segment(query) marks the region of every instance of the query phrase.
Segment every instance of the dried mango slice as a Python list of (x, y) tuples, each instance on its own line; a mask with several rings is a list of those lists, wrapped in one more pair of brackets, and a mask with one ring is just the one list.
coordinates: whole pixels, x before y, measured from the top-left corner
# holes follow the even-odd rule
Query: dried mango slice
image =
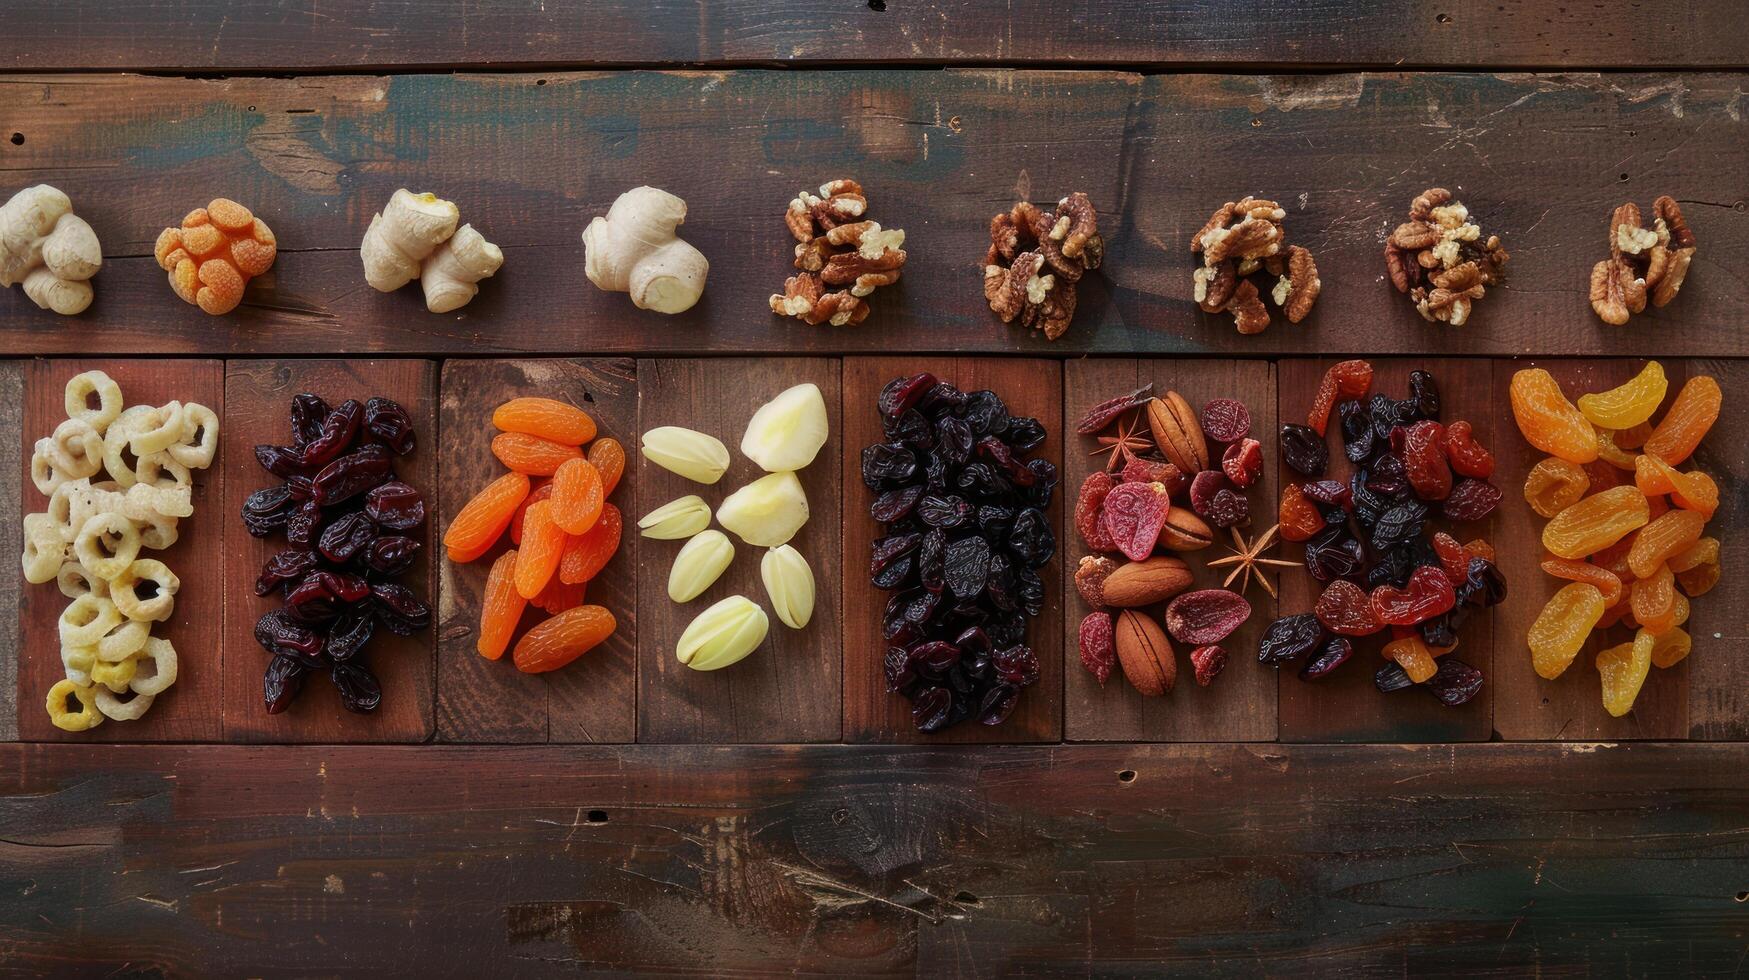
[(1667, 669), (1676, 665), (1690, 653), (1692, 648), (1692, 639), (1688, 633), (1679, 627), (1674, 627), (1665, 633), (1654, 637), (1653, 645), (1650, 656), (1652, 665), (1662, 669)]
[(1708, 375), (1692, 377), (1683, 387), (1643, 447), (1643, 451), (1674, 467), (1689, 457), (1718, 418), (1722, 402), (1722, 392), (1717, 381)]
[(1629, 533), (1645, 525), (1650, 518), (1650, 509), (1646, 497), (1634, 486), (1622, 486), (1594, 494), (1566, 508), (1552, 518), (1544, 528), (1542, 542), (1547, 550), (1562, 558), (1580, 559), (1615, 544)]
[(1663, 402), (1668, 384), (1662, 365), (1656, 361), (1649, 361), (1638, 375), (1621, 385), (1610, 390), (1583, 395), (1578, 399), (1577, 406), (1580, 412), (1597, 427), (1612, 430), (1627, 429), (1646, 422)]
[(1684, 510), (1672, 510), (1651, 521), (1637, 533), (1627, 558), (1630, 569), (1637, 578), (1643, 579), (1652, 575), (1671, 558), (1684, 551), (1698, 541), (1704, 529), (1705, 519), (1696, 512)]
[(1660, 564), (1651, 576), (1636, 580), (1632, 585), (1630, 611), (1639, 626), (1654, 635), (1661, 634), (1675, 625), (1676, 606), (1675, 578), (1667, 565)]
[(1622, 717), (1631, 709), (1650, 670), (1656, 638), (1642, 629), (1636, 635), (1633, 641), (1612, 647), (1599, 653), (1595, 662), (1601, 676), (1603, 705), (1612, 717)]
[(519, 397), (503, 403), (493, 413), (492, 424), (502, 431), (523, 433), (553, 442), (575, 447), (594, 439), (597, 431), (596, 423), (587, 413), (567, 403), (544, 397)]
[(1575, 657), (1604, 613), (1606, 605), (1601, 592), (1594, 585), (1576, 582), (1564, 586), (1555, 593), (1541, 611), (1527, 633), (1527, 641), (1533, 657), (1533, 665), (1539, 676), (1551, 680), (1561, 675)]
[(1523, 492), (1527, 502), (1540, 517), (1551, 518), (1567, 507), (1582, 499), (1590, 486), (1590, 479), (1585, 468), (1561, 458), (1549, 456), (1534, 465), (1527, 476)]
[(1623, 595), (1624, 586), (1619, 576), (1607, 569), (1588, 562), (1562, 558), (1546, 553), (1541, 562), (1542, 571), (1554, 577), (1570, 581), (1590, 584), (1598, 589), (1606, 606), (1613, 606)]
[(480, 627), (476, 647), (481, 656), (493, 660), (500, 659), (507, 648), (528, 601), (516, 589), (514, 573), (518, 553), (514, 548), (502, 553), (492, 565), (483, 590)]
[(1559, 385), (1545, 369), (1534, 368), (1517, 371), (1509, 385), (1509, 399), (1520, 431), (1531, 445), (1544, 452), (1578, 464), (1589, 463), (1597, 458), (1597, 437), (1591, 424), (1563, 394)]

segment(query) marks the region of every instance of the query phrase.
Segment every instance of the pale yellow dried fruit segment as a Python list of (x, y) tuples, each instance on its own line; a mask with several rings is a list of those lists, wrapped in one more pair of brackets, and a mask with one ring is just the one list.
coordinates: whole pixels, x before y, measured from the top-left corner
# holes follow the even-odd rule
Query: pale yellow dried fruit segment
[(806, 560), (795, 548), (786, 544), (769, 550), (761, 560), (761, 574), (764, 585), (778, 619), (792, 629), (801, 629), (806, 627), (811, 618), (815, 602), (815, 583), (811, 569)]
[(668, 596), (676, 603), (688, 602), (700, 595), (714, 583), (734, 560), (734, 547), (726, 535), (717, 530), (705, 530), (692, 537), (681, 549), (672, 565), (668, 581)]
[(1595, 663), (1601, 676), (1602, 702), (1607, 712), (1614, 717), (1621, 717), (1631, 710), (1651, 667), (1656, 638), (1645, 630), (1637, 630), (1634, 641), (1612, 647), (1597, 654)]
[(706, 671), (724, 668), (740, 661), (750, 654), (764, 641), (769, 629), (769, 620), (764, 610), (743, 595), (733, 595), (722, 600), (708, 608), (692, 621), (680, 637), (676, 650), (679, 662), (695, 670)]
[(813, 383), (805, 383), (786, 390), (758, 409), (749, 422), (741, 443), (741, 452), (767, 472), (784, 472), (800, 470), (812, 462), (828, 438), (829, 428), (827, 408), (821, 390)]
[(711, 517), (710, 506), (698, 495), (688, 495), (669, 502), (645, 515), (637, 522), (642, 536), (659, 540), (673, 540), (691, 537), (708, 527)]
[(668, 470), (695, 482), (707, 485), (716, 484), (730, 464), (729, 452), (721, 441), (707, 434), (676, 426), (662, 426), (648, 431), (643, 435), (642, 450), (646, 458)]
[(809, 508), (805, 492), (794, 472), (774, 473), (755, 481), (732, 494), (719, 506), (716, 517), (720, 523), (752, 546), (773, 547), (787, 543), (808, 520)]
[[(68, 680), (61, 680), (51, 687), (46, 699), (46, 707), (52, 724), (63, 731), (80, 732), (95, 727), (103, 721), (103, 715), (97, 710), (95, 695), (91, 687), (78, 685)], [(77, 711), (68, 710), (68, 697), (75, 697), (80, 707)]]

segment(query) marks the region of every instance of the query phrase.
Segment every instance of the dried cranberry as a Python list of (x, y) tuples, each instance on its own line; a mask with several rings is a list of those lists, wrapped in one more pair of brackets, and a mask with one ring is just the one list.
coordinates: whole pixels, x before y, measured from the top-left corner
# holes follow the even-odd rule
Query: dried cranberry
[(303, 677), (306, 671), (305, 667), (295, 659), (285, 656), (275, 656), (269, 664), (264, 677), (264, 702), (267, 713), (276, 714), (284, 711), (296, 697), (301, 689)]
[(300, 393), (292, 397), (290, 412), (290, 424), (293, 437), (293, 446), (300, 449), (319, 436), (324, 421), (331, 411), (327, 403), (320, 396), (309, 393)]
[(1221, 468), (1223, 473), (1234, 486), (1242, 488), (1251, 486), (1261, 474), (1262, 466), (1261, 444), (1256, 439), (1244, 438), (1229, 445), (1221, 460)]
[(337, 689), (343, 706), (349, 711), (357, 713), (371, 713), (379, 706), (382, 694), (380, 685), (376, 677), (364, 664), (354, 661), (334, 663), (331, 672), (331, 678)]
[(1243, 596), (1226, 589), (1203, 589), (1178, 595), (1166, 606), (1164, 620), (1168, 632), (1176, 641), (1192, 646), (1200, 646), (1218, 643), (1228, 637), (1248, 620), (1252, 610), (1250, 604)]
[(1442, 509), (1445, 518), (1456, 521), (1476, 521), (1487, 517), (1497, 506), (1502, 498), (1502, 491), (1486, 480), (1465, 477), (1456, 485), (1445, 499)]
[(349, 661), (358, 655), (371, 638), (375, 620), (368, 612), (354, 611), (342, 615), (334, 621), (329, 630), (326, 643), (323, 650), (332, 661), (337, 663)]
[(1116, 662), (1113, 623), (1110, 615), (1103, 611), (1095, 611), (1085, 616), (1078, 630), (1078, 645), (1082, 665), (1103, 685), (1109, 678)]
[(305, 467), (300, 451), (294, 448), (269, 445), (257, 445), (254, 450), (258, 464), (270, 473), (283, 479), (300, 474)]
[(1191, 650), (1189, 657), (1193, 666), (1196, 683), (1202, 687), (1206, 687), (1225, 669), (1228, 659), (1225, 649), (1218, 645), (1205, 645)]
[(1298, 675), (1304, 680), (1315, 680), (1328, 675), (1352, 656), (1353, 648), (1351, 640), (1338, 636), (1329, 638), (1301, 667)]
[(295, 504), (291, 497), (289, 489), (284, 485), (263, 488), (252, 493), (245, 501), (242, 512), (243, 521), (248, 533), (255, 537), (266, 537), (274, 531), (285, 528)]
[(317, 474), (313, 482), (313, 501), (324, 506), (333, 506), (385, 482), (394, 476), (390, 458), (374, 447), (367, 447), (356, 452), (334, 459)]
[(255, 587), (256, 596), (265, 596), (284, 583), (300, 580), (319, 565), (320, 557), (317, 552), (300, 549), (287, 549), (273, 555), (263, 566)]
[(923, 492), (923, 486), (911, 486), (883, 492), (871, 506), (871, 515), (876, 521), (887, 523), (902, 519), (912, 512)]
[(1135, 561), (1143, 560), (1152, 553), (1170, 509), (1170, 498), (1161, 484), (1126, 483), (1113, 488), (1107, 495), (1101, 509), (1101, 524), (1106, 534), (1126, 556)]
[(330, 561), (339, 564), (348, 562), (371, 544), (377, 537), (377, 529), (364, 513), (354, 512), (338, 517), (322, 531), (318, 545), (319, 552)]
[(1251, 426), (1250, 413), (1244, 404), (1232, 398), (1217, 398), (1206, 403), (1199, 418), (1202, 430), (1209, 439), (1222, 443), (1232, 443), (1243, 439), (1249, 434)]
[(395, 576), (405, 573), (411, 566), (422, 546), (419, 541), (405, 536), (389, 535), (376, 538), (360, 558), (362, 565), (375, 576)]
[(368, 587), (377, 617), (390, 631), (402, 636), (410, 635), (429, 626), (431, 613), (429, 607), (405, 587), (394, 583), (374, 583)]

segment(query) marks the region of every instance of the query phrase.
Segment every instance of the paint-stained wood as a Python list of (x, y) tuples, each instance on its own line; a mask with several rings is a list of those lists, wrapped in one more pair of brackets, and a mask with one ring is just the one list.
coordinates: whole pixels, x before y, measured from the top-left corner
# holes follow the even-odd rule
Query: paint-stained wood
[(319, 673), (306, 678), (302, 691), (286, 711), (269, 716), (262, 705), (263, 673), (270, 659), (252, 637), (258, 617), (283, 605), (282, 595), (256, 596), (253, 587), (264, 561), (287, 546), (282, 532), (260, 540), (242, 529), (239, 515), (245, 499), (254, 491), (280, 482), (256, 462), (254, 445), (290, 443), (288, 412), (292, 396), (311, 391), (335, 406), (350, 398), (388, 397), (404, 406), (416, 427), (416, 449), (393, 462), (398, 478), (423, 492), (428, 518), (424, 526), (407, 534), (422, 538), (426, 549), (399, 582), (435, 608), (431, 515), (443, 512), (436, 459), (442, 436), (437, 425), (435, 365), (427, 360), (228, 361), (224, 369), (227, 436), (220, 446), (224, 480), (223, 513), (229, 522), (222, 574), (229, 585), (223, 643), (227, 656), (224, 720), (228, 742), (416, 742), (426, 740), (433, 731), (435, 611), (433, 628), (404, 638), (379, 627), (362, 654), (383, 688), (381, 703), (375, 713), (359, 714), (344, 710), (333, 684)]
[[(20, 644), (20, 592), (24, 585), (20, 571), (13, 571), (9, 565), (0, 566), (0, 618), (0, 742), (18, 738), (17, 713), (17, 673), (22, 651)], [(23, 484), (23, 440), (0, 437), (0, 556), (22, 553), (21, 496), (12, 485), (14, 478)], [(25, 361), (0, 361), (0, 433), (23, 430)]]
[[(440, 740), (458, 742), (628, 742), (635, 736), (637, 603), (635, 586), (638, 540), (634, 534), (624, 534), (619, 551), (587, 589), (587, 602), (609, 608), (617, 621), (614, 636), (562, 670), (532, 676), (516, 670), (508, 655), (494, 663), (476, 652), (483, 586), (492, 563), (509, 545), (508, 532), (501, 543), (473, 563), (458, 565), (445, 558), (439, 546), (432, 557), (440, 566), (438, 595), (437, 734)], [(506, 471), (491, 452), (493, 410), (504, 401), (527, 394), (553, 398), (578, 406), (596, 419), (599, 438), (611, 438), (635, 452), (638, 408), (635, 363), (629, 359), (542, 360), (452, 360), (443, 365), (439, 398), (439, 478), (444, 487), (440, 533), (474, 494)], [(634, 521), (634, 481), (629, 473), (608, 500)], [(531, 605), (524, 615), (516, 637), (548, 616)]]
[[(700, 486), (636, 454), (637, 508), (627, 516), (628, 535), (637, 535), (636, 519), (675, 498), (698, 494), (714, 511), (728, 495), (766, 474), (739, 451), (747, 421), (760, 406), (791, 386), (811, 382), (820, 389), (827, 408), (831, 434), (815, 461), (797, 474), (809, 501), (809, 520), (790, 543), (807, 560), (815, 575), (816, 599), (813, 617), (803, 631), (789, 629), (772, 613), (759, 568), (766, 548), (751, 546), (725, 529), (736, 552), (732, 564), (707, 591), (682, 606), (669, 600), (668, 572), (684, 541), (640, 541), (637, 587), (642, 624), (638, 654), (638, 740), (648, 742), (837, 742), (842, 732), (842, 677), (846, 660), (838, 644), (842, 609), (835, 576), (842, 563), (840, 529), (843, 500), (837, 459), (849, 443), (841, 421), (841, 362), (832, 358), (640, 360), (640, 432), (668, 424), (695, 429), (719, 438), (730, 451), (731, 467), (714, 486)], [(679, 663), (674, 650), (686, 626), (713, 603), (739, 593), (766, 609), (770, 623), (767, 641), (742, 662), (716, 671), (698, 672)]]
[(29, 0), (8, 13), (11, 45), (0, 53), (0, 67), (16, 70), (104, 69), (174, 71), (499, 68), (504, 66), (666, 64), (1073, 64), (1091, 61), (1153, 65), (1261, 64), (1302, 67), (1411, 65), (1545, 67), (1743, 65), (1749, 58), (1731, 0), (1704, 0), (1670, 8), (1629, 4), (1586, 6), (1544, 0), (1507, 4), (1462, 0), (1350, 5), (1269, 0), (1236, 8), (1219, 0), (1120, 0), (1067, 11), (1049, 0), (1016, 0), (1000, 5), (960, 0), (953, 2), (790, 0), (633, 0), (575, 5), (506, 0), (425, 2), (416, 9), (380, 2), (223, 3), (218, 0), (180, 0), (151, 7), (151, 14), (93, 0), (63, 3)]
[(1059, 485), (1048, 512), (1058, 544), (1058, 557), (1038, 571), (1045, 585), (1045, 608), (1028, 626), (1027, 641), (1039, 657), (1041, 680), (1024, 689), (1012, 714), (999, 726), (984, 726), (971, 719), (929, 736), (915, 731), (909, 701), (887, 690), (882, 664), (886, 649), (880, 620), (890, 595), (870, 586), (868, 556), (879, 527), (868, 512), (875, 496), (860, 478), (861, 450), (885, 439), (876, 404), (880, 392), (891, 379), (926, 370), (967, 392), (988, 388), (1000, 395), (1011, 414), (1041, 419), (1048, 437), (1030, 456), (1047, 459), (1062, 472), (1065, 437), (1058, 424), (1063, 415), (1061, 363), (1039, 359), (1004, 359), (963, 356), (925, 359), (899, 357), (849, 358), (844, 361), (844, 450), (842, 459), (845, 515), (841, 577), (845, 607), (843, 640), (845, 739), (851, 742), (1057, 742), (1063, 735), (1063, 659), (1059, 653), (1064, 615), (1060, 597), (1067, 489)]
[[(1253, 512), (1250, 527), (1241, 529), (1248, 540), (1273, 526), (1277, 496), (1275, 466), (1276, 394), (1273, 365), (1262, 360), (1189, 362), (1158, 359), (1082, 359), (1065, 362), (1063, 433), (1065, 451), (1063, 560), (1065, 735), (1068, 740), (1180, 741), (1270, 741), (1276, 737), (1276, 682), (1273, 672), (1256, 664), (1254, 654), (1263, 629), (1275, 617), (1276, 601), (1255, 581), (1248, 594), (1253, 610), (1249, 621), (1222, 645), (1230, 655), (1227, 669), (1206, 689), (1196, 685), (1187, 647), (1178, 649), (1178, 685), (1164, 698), (1143, 698), (1122, 678), (1121, 669), (1103, 686), (1079, 664), (1078, 627), (1087, 611), (1072, 579), (1081, 558), (1091, 553), (1072, 523), (1079, 487), (1088, 474), (1106, 468), (1108, 455), (1092, 456), (1098, 441), (1074, 434), (1076, 425), (1091, 406), (1151, 383), (1156, 395), (1178, 390), (1198, 411), (1212, 398), (1235, 398), (1246, 405), (1252, 416), (1251, 436), (1264, 444), (1265, 462), (1262, 478), (1246, 492)], [(1212, 548), (1182, 556), (1195, 574), (1195, 588), (1220, 588), (1229, 570), (1208, 568), (1205, 562), (1234, 553), (1229, 533), (1223, 531)], [(1164, 604), (1144, 610), (1158, 619)], [(1279, 569), (1266, 573), (1272, 584), (1282, 576)], [(1211, 456), (1220, 454), (1222, 446), (1211, 442)]]
[[(90, 732), (65, 733), (52, 725), (43, 705), (49, 688), (66, 675), (60, 656), (59, 618), (69, 601), (54, 584), (24, 585), (18, 564), (10, 561), (8, 573), (19, 584), (18, 737), (27, 740), (156, 741), (217, 741), (223, 737), (224, 680), (230, 667), (223, 650), (228, 583), (220, 568), (227, 546), (225, 478), (217, 461), (209, 469), (193, 471), (193, 515), (178, 522), (177, 542), (160, 552), (142, 549), (141, 557), (161, 560), (181, 580), (169, 620), (152, 624), (151, 635), (171, 640), (177, 650), (178, 679), (136, 722), (106, 721)], [(10, 496), (22, 501), (23, 513), (43, 511), (48, 503), (26, 474), (33, 444), (67, 418), (64, 395), (67, 379), (87, 370), (104, 370), (119, 384), (126, 405), (161, 405), (172, 400), (201, 403), (220, 415), (221, 446), (236, 436), (228, 430), (222, 362), (214, 360), (37, 360), (25, 364), (20, 464), (9, 471), (20, 475), (18, 491)]]
[[(1498, 610), (1475, 612), (1459, 631), (1459, 648), (1450, 654), (1484, 673), (1483, 691), (1465, 705), (1449, 709), (1425, 691), (1413, 688), (1386, 695), (1375, 689), (1374, 674), (1385, 662), (1379, 652), (1390, 637), (1389, 631), (1353, 641), (1354, 656), (1322, 680), (1306, 681), (1296, 676), (1302, 661), (1282, 666), (1278, 676), (1280, 739), (1297, 742), (1403, 741), (1426, 742), (1486, 740), (1490, 737), (1493, 703), (1504, 680), (1492, 670), (1494, 638), (1500, 631)], [(1407, 397), (1409, 372), (1418, 368), (1432, 373), (1441, 395), (1443, 422), (1469, 420), (1476, 440), (1489, 448), (1499, 445), (1504, 427), (1511, 424), (1494, 398), (1492, 363), (1473, 359), (1395, 358), (1373, 360), (1372, 390), (1397, 399)], [(1280, 421), (1305, 423), (1317, 386), (1332, 360), (1289, 360), (1278, 363)], [(1432, 507), (1425, 534), (1444, 529), (1462, 542), (1485, 537), (1500, 551), (1509, 551), (1516, 543), (1500, 532), (1498, 510), (1481, 522), (1448, 522)], [(1281, 615), (1311, 612), (1325, 585), (1303, 570), (1286, 570), (1281, 578)], [(1326, 438), (1332, 450), (1327, 478), (1348, 480), (1354, 470), (1342, 452), (1340, 422), (1333, 410)], [(1308, 478), (1294, 472), (1280, 456), (1278, 438), (1276, 458), (1280, 483), (1304, 483)], [(1303, 558), (1304, 546), (1291, 543), (1283, 546), (1282, 557)], [(1509, 495), (1500, 508), (1514, 506)]]
[(1728, 975), (1742, 959), (1744, 745), (1088, 746), (959, 749), (783, 747), (0, 747), (0, 837), (15, 886), (0, 891), (10, 967), (29, 973), (148, 971), (201, 976), (356, 971), (476, 975), (623, 972), (917, 976), (1158, 972), (1370, 976), (1412, 973)]

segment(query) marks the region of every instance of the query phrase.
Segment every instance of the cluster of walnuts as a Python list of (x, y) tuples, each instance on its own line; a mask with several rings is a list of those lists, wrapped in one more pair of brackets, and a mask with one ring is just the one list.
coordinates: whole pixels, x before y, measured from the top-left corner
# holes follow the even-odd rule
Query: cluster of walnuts
[(1286, 244), (1284, 221), (1286, 211), (1273, 201), (1247, 197), (1223, 204), (1190, 240), (1191, 253), (1202, 256), (1202, 265), (1193, 273), (1194, 297), (1200, 308), (1208, 313), (1231, 312), (1239, 334), (1257, 334), (1269, 327), (1270, 315), (1257, 287), (1250, 277), (1261, 270), (1278, 279), (1268, 295), (1293, 324), (1308, 315), (1322, 288), (1311, 252), (1300, 246)]
[(870, 313), (866, 298), (878, 287), (896, 282), (907, 257), (903, 247), (905, 233), (898, 229), (882, 229), (878, 222), (864, 219), (868, 204), (861, 185), (848, 178), (831, 181), (821, 186), (817, 195), (804, 190), (789, 203), (784, 220), (799, 244), (795, 248), (794, 267), (802, 271), (786, 280), (784, 293), (770, 295), (770, 310), (811, 324), (861, 324)]
[(1611, 325), (1625, 324), (1631, 315), (1644, 311), (1648, 297), (1658, 308), (1667, 305), (1678, 294), (1697, 249), (1696, 238), (1687, 224), (1676, 201), (1667, 195), (1657, 198), (1653, 206), (1654, 223), (1651, 229), (1644, 228), (1639, 207), (1629, 201), (1614, 211), (1609, 226), (1610, 258), (1597, 263), (1590, 276), (1590, 302), (1597, 315)]
[(1056, 340), (1068, 329), (1076, 308), (1076, 285), (1086, 271), (1099, 267), (1103, 257), (1103, 240), (1098, 232), (1097, 211), (1086, 194), (1077, 190), (1059, 201), (1053, 211), (1046, 211), (1026, 201), (1017, 202), (1010, 210), (993, 216), (990, 225), (991, 243), (984, 259), (984, 293), (992, 311), (1003, 321), (1042, 331), (1048, 340)]
[(1468, 209), (1444, 188), (1430, 188), (1412, 201), (1408, 222), (1398, 226), (1387, 239), (1384, 252), (1391, 281), (1398, 291), (1409, 295), (1423, 319), (1459, 326), (1466, 322), (1476, 301), (1483, 297), (1486, 287), (1499, 283), (1508, 256), (1497, 235), (1483, 239), (1480, 227), (1471, 220)]

